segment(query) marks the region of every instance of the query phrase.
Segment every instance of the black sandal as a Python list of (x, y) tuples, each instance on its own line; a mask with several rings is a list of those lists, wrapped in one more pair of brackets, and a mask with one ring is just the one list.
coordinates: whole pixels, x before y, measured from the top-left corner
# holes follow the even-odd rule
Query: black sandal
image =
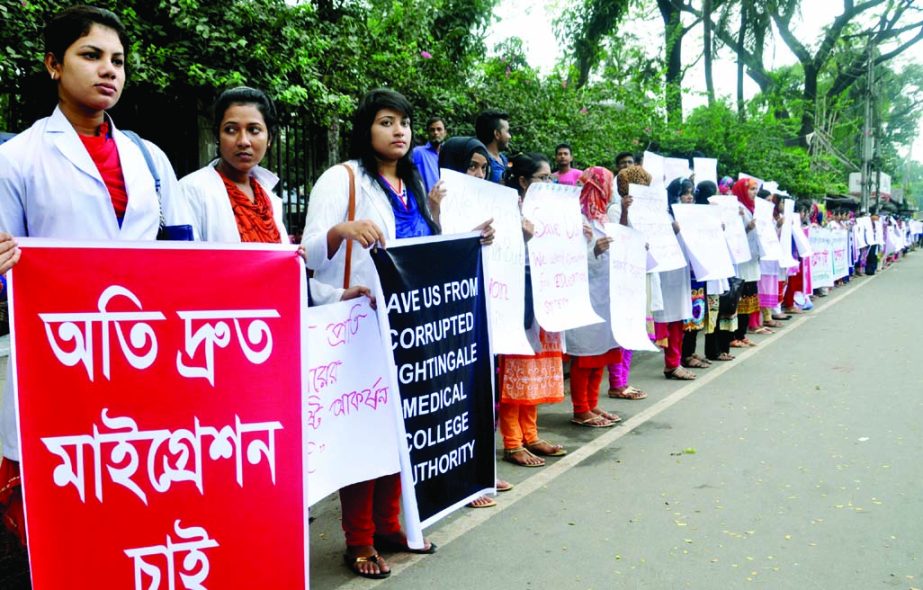
[[(344, 564), (355, 574), (361, 577), (372, 579), (382, 579), (387, 578), (391, 575), (391, 571), (383, 572), (379, 563), (380, 556), (376, 553), (368, 557), (354, 556), (346, 552), (343, 556)], [(371, 562), (376, 564), (379, 568), (379, 573), (367, 573), (359, 569), (359, 564), (367, 562)]]

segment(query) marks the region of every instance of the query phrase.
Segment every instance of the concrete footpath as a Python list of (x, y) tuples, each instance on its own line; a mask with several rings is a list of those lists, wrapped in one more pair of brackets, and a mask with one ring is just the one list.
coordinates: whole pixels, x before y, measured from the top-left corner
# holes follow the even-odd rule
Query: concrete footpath
[(923, 284), (923, 253), (917, 252), (874, 278), (859, 278), (818, 300), (815, 311), (792, 319), (774, 335), (757, 338), (759, 346), (739, 354), (737, 360), (698, 371), (700, 379), (688, 384), (663, 380), (661, 355), (638, 355), (631, 382), (651, 395), (640, 403), (605, 399), (602, 406), (623, 416), (624, 424), (608, 430), (582, 429), (569, 424), (569, 401), (541, 410), (539, 425), (543, 437), (566, 445), (570, 453), (540, 469), (523, 469), (499, 462), (499, 475), (517, 484), (515, 490), (498, 496), (498, 508), (464, 511), (427, 531), (440, 548), (434, 556), (386, 555), (395, 573), (383, 583), (355, 578), (341, 565), (342, 539), (336, 498), (329, 498), (315, 508), (311, 536), (312, 587), (319, 589), (397, 588), (486, 589), (733, 588), (814, 589), (923, 588), (923, 355), (920, 350), (923, 319), (917, 312)]

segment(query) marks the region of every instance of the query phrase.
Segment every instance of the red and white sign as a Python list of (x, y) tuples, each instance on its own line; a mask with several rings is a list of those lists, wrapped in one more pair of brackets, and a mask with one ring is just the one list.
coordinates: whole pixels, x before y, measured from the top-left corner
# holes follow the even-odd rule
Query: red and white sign
[(22, 240), (23, 254), (11, 277), (12, 359), (20, 428), (20, 447), (33, 587), (44, 589), (307, 588), (307, 527), (301, 411), (300, 330), (306, 283), (300, 257), (290, 247), (197, 248), (176, 243), (93, 246)]

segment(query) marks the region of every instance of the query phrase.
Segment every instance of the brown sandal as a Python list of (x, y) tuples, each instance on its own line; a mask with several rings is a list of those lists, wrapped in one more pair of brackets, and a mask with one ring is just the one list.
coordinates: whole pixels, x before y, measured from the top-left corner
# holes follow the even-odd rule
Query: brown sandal
[(696, 379), (696, 374), (686, 370), (682, 367), (678, 367), (672, 370), (664, 371), (664, 377), (668, 379), (685, 380), (690, 381)]
[(646, 398), (647, 394), (641, 390), (631, 386), (627, 386), (621, 390), (617, 389), (609, 389), (608, 394), (609, 398), (617, 399), (638, 400)]
[[(544, 459), (536, 456), (524, 447), (515, 447), (517, 448), (504, 449), (503, 456), (503, 460), (514, 465), (531, 468), (543, 467), (545, 463)], [(520, 453), (524, 453), (527, 458), (533, 459), (538, 462), (532, 463), (524, 463), (513, 458)]]
[[(543, 439), (538, 439), (530, 443), (526, 443), (525, 448), (534, 455), (539, 455), (549, 457), (558, 457), (566, 455), (567, 452), (562, 445), (549, 443)], [(552, 449), (551, 451), (543, 450), (541, 448), (542, 446)]]

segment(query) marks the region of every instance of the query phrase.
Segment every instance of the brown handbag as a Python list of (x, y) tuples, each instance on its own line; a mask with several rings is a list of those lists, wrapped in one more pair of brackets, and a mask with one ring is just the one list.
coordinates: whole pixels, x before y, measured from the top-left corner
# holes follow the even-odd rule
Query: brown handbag
[[(349, 164), (341, 164), (347, 171), (349, 178), (349, 197), (347, 222), (352, 222), (355, 218), (356, 195), (355, 180), (355, 174)], [(346, 249), (346, 255), (344, 273), (343, 288), (348, 290), (350, 281), (352, 244), (353, 240), (347, 238)]]

